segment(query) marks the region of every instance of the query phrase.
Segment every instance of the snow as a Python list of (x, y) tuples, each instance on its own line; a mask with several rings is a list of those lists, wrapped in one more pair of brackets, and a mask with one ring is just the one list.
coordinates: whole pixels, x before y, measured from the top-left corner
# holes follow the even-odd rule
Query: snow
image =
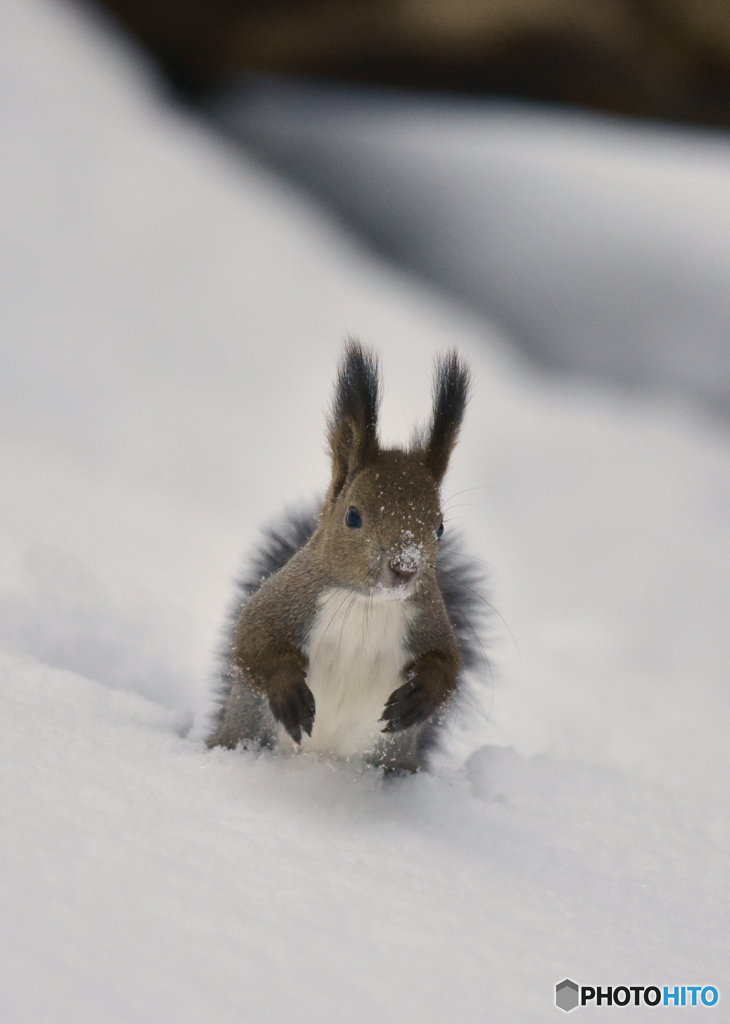
[[(170, 107), (145, 62), (85, 13), (47, 0), (6, 0), (0, 9), (0, 281), (3, 330), (0, 414), (0, 944), (0, 1016), (10, 1022), (280, 1021), (542, 1021), (553, 1015), (554, 984), (568, 976), (583, 985), (713, 984), (726, 994), (730, 834), (727, 823), (730, 450), (727, 422), (675, 393), (628, 392), (536, 372), (490, 321), (376, 259), (329, 214), (189, 115)], [(489, 663), (472, 679), (434, 774), (388, 780), (356, 764), (203, 748), (218, 640), (242, 551), (286, 504), (320, 492), (327, 480), (322, 431), (340, 340), (349, 332), (373, 342), (384, 357), (386, 438), (403, 440), (428, 413), (431, 354), (457, 344), (474, 368), (476, 389), (446, 487), (446, 530), (460, 529), (491, 572)], [(577, 118), (561, 158), (571, 168), (573, 140), (585, 131), (597, 164), (617, 151), (613, 129)], [(593, 225), (630, 232), (634, 210), (607, 183), (612, 204), (588, 203)], [(725, 384), (711, 345), (697, 344), (695, 378)], [(636, 141), (650, 157), (645, 175), (674, 158), (651, 134)], [(715, 279), (691, 245), (679, 253), (708, 289)], [(708, 189), (703, 201), (716, 212), (718, 247), (726, 208)], [(502, 113), (505, 130), (528, 133), (523, 113)], [(666, 226), (679, 239), (689, 218), (685, 205)], [(536, 139), (551, 134), (534, 114)]]
[(693, 395), (727, 410), (730, 399), (730, 358), (727, 339), (730, 328), (730, 141), (725, 133), (652, 125), (506, 101), (471, 101), (376, 93), (342, 87), (305, 85), (261, 78), (219, 99), (212, 109), (229, 128), (335, 208), (391, 258), (428, 276), (439, 286), (499, 320), (526, 350), (546, 365), (574, 373)]
[[(720, 979), (725, 967), (716, 938), (724, 922), (713, 890), (722, 880), (723, 860), (707, 837), (690, 833), (662, 789), (632, 785), (619, 771), (522, 757), (505, 748), (484, 748), (470, 763), (467, 776), (415, 777), (384, 786), (377, 772), (313, 761), (217, 751), (207, 754), (178, 735), (175, 715), (133, 693), (114, 692), (90, 680), (6, 656), (2, 664), (2, 807), (17, 829), (4, 828), (3, 900), (17, 913), (2, 918), (7, 939), (4, 1020), (132, 1021), (414, 1019), (546, 1019), (552, 986), (565, 974), (645, 985), (656, 979)], [(702, 858), (702, 885), (692, 861)]]

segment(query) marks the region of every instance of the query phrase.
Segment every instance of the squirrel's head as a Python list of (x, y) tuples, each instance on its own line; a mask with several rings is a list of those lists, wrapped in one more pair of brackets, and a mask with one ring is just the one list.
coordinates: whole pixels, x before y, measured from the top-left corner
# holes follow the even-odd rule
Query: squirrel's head
[(349, 586), (368, 594), (390, 598), (408, 598), (418, 586), (423, 573), (434, 566), (443, 527), (440, 487), (457, 439), (469, 391), (469, 373), (453, 351), (437, 359), (434, 376), (434, 405), (430, 423), (425, 432), (416, 434), (407, 449), (381, 449), (378, 439), (377, 424), (380, 395), (380, 376), (376, 356), (352, 340), (346, 346), (338, 374), (327, 434), (332, 458), (332, 481), (322, 510), (319, 535), (328, 563), (335, 568), (343, 586)]

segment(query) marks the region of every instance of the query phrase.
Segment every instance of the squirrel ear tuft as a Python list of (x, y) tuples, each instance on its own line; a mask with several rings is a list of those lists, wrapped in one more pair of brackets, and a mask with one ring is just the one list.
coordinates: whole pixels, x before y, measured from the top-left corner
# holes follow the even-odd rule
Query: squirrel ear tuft
[(339, 494), (349, 475), (374, 461), (378, 454), (377, 420), (380, 401), (380, 374), (377, 356), (352, 338), (345, 343), (343, 356), (339, 366), (333, 401), (327, 425), (327, 434), (332, 456), (332, 480), (328, 497), (332, 500)]
[(457, 440), (470, 390), (470, 374), (468, 368), (460, 361), (457, 352), (453, 350), (437, 358), (434, 371), (433, 397), (434, 401), (433, 415), (427, 434), (424, 463), (439, 485), (447, 470), (450, 457)]

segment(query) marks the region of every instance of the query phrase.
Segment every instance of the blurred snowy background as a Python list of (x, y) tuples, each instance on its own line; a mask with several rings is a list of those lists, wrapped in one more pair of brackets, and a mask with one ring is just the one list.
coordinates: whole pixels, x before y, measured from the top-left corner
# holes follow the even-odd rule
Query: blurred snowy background
[[(488, 101), (428, 99), (257, 78), (207, 101), (205, 116), (174, 105), (149, 61), (91, 12), (49, 0), (5, 0), (0, 9), (0, 179), (2, 359), (0, 417), (0, 922), (3, 1022), (397, 1021), (544, 1021), (553, 1013), (554, 984), (713, 984), (728, 992), (728, 688), (730, 587), (730, 299), (730, 139), (719, 131), (652, 127), (599, 115)], [(434, 773), (383, 785), (378, 775), (351, 765), (203, 750), (218, 640), (242, 553), (286, 504), (321, 492), (328, 474), (321, 433), (340, 341), (350, 332), (373, 344), (384, 357), (386, 438), (398, 440), (427, 415), (431, 355), (455, 344), (473, 363), (477, 387), (446, 489), (449, 529), (460, 530), (490, 575), (489, 665), (474, 680)]]

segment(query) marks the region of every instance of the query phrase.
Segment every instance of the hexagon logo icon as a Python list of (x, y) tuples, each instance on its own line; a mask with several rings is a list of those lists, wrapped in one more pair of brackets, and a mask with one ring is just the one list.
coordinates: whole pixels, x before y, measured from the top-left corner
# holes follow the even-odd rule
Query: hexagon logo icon
[(555, 996), (556, 1006), (568, 1012), (577, 1007), (579, 1003), (579, 986), (568, 978), (556, 985), (556, 992)]

